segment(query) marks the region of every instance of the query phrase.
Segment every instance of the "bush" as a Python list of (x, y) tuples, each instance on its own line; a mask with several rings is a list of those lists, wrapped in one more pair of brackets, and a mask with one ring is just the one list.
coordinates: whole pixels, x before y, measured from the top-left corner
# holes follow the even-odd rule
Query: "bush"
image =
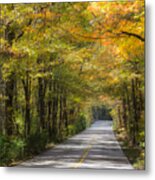
[(45, 132), (39, 133), (31, 134), (26, 140), (19, 138), (12, 137), (0, 136), (0, 165), (3, 166), (9, 165), (13, 162), (24, 158), (31, 155), (40, 153), (43, 149), (44, 150), (48, 141), (48, 136), (47, 132), (43, 131)]
[(41, 152), (43, 150), (44, 150), (48, 141), (48, 133), (45, 131), (41, 132), (43, 133), (37, 132), (35, 133), (30, 135), (27, 139), (26, 142), (26, 151), (27, 155), (37, 154)]
[(85, 129), (86, 127), (86, 118), (84, 114), (82, 113), (80, 114), (79, 115), (79, 116), (75, 124), (76, 129), (76, 133), (77, 133)]
[(68, 134), (70, 135), (74, 135), (76, 133), (76, 129), (75, 125), (69, 125), (68, 128)]
[[(13, 162), (24, 158), (25, 157), (29, 157), (29, 156), (37, 154), (41, 152), (45, 149), (49, 139), (47, 131), (42, 131), (44, 132), (35, 132), (30, 135), (25, 139), (24, 138), (22, 139), (18, 137), (12, 137), (0, 136), (0, 165), (3, 166), (9, 165)], [(73, 135), (85, 129), (86, 127), (86, 119), (85, 115), (81, 113), (78, 117), (74, 124), (70, 124), (67, 129), (66, 129), (62, 132), (62, 136), (60, 139), (60, 141), (66, 138), (69, 136)]]
[(75, 134), (78, 133), (86, 128), (86, 119), (85, 115), (81, 113), (80, 115), (79, 113), (79, 116), (75, 122), (75, 123), (68, 126), (68, 135), (70, 136)]
[(8, 165), (14, 161), (19, 159), (23, 158), (24, 154), (24, 150), (25, 144), (24, 140), (17, 138), (9, 138), (5, 136), (0, 136), (0, 165), (3, 166)]

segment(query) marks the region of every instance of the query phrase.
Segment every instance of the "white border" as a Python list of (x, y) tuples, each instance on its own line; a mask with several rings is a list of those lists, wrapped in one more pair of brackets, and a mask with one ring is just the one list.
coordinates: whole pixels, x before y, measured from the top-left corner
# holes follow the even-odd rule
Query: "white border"
[[(13, 1), (9, 0), (0, 0), (0, 3), (4, 4), (7, 3), (32, 3), (43, 2), (41, 3), (46, 2), (86, 2), (95, 1), (93, 0), (11, 0)], [(95, 0), (96, 2), (101, 1), (115, 1), (113, 0)], [(133, 0), (121, 0), (124, 1), (135, 1)]]
[[(82, 0), (11, 0), (13, 1), (9, 0), (0, 0), (0, 3), (32, 3), (43, 2), (41, 3), (46, 2), (79, 2), (84, 1)], [(92, 1), (94, 0), (83, 0), (85, 1)], [(100, 0), (95, 0), (98, 1), (102, 1)]]
[[(155, 120), (155, 58), (153, 58), (155, 54), (155, 0), (146, 0), (146, 7), (147, 12), (146, 25), (146, 39), (147, 37), (146, 46), (146, 142), (147, 146), (146, 157), (146, 171), (123, 171), (125, 170), (120, 171), (116, 170), (114, 171), (80, 170), (73, 170), (39, 169), (34, 169), (4, 168), (0, 168), (0, 176), (2, 180), (8, 179), (17, 180), (39, 180), (61, 178), (64, 180), (73, 180), (86, 179), (93, 180), (91, 179), (104, 180), (102, 179), (109, 180), (131, 180), (129, 179), (136, 180), (153, 180), (155, 177)], [(4, 3), (31, 2), (48, 2), (41, 0), (18, 0), (16, 1), (0, 0), (0, 3)], [(58, 0), (54, 2), (63, 2)], [(64, 0), (62, 1), (68, 1)]]

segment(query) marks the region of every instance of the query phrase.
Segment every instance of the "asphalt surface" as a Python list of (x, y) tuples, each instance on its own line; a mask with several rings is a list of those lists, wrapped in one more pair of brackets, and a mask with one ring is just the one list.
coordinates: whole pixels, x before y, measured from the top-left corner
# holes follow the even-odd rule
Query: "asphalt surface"
[(70, 138), (64, 142), (58, 145), (51, 149), (46, 151), (39, 155), (34, 157), (34, 158), (24, 162), (18, 165), (18, 167), (37, 167), (42, 168), (40, 167), (47, 168), (45, 167), (52, 168), (67, 168), (98, 169), (133, 169), (127, 158), (122, 151), (120, 146), (115, 137), (112, 128), (112, 122), (108, 121), (98, 120), (89, 128), (78, 134)]

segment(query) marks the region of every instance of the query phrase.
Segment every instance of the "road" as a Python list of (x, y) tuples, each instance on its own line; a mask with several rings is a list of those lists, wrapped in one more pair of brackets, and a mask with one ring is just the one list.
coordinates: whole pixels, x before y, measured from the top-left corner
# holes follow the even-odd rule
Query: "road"
[(42, 168), (40, 167), (47, 168), (45, 167), (52, 168), (72, 168), (95, 169), (133, 169), (127, 158), (122, 151), (120, 146), (116, 139), (112, 129), (112, 121), (104, 121), (98, 120), (89, 128), (78, 134), (70, 138), (64, 142), (58, 145), (51, 149), (46, 151), (39, 155), (34, 157), (34, 158), (24, 162), (17, 166), (20, 167), (37, 167)]

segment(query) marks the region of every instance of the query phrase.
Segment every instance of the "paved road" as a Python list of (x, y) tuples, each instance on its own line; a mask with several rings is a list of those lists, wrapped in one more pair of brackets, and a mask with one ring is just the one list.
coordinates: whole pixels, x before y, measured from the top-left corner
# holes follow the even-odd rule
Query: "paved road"
[(123, 153), (118, 142), (117, 141), (112, 130), (112, 121), (105, 121), (97, 120), (91, 127), (80, 133), (70, 138), (63, 143), (55, 146), (54, 148), (50, 149), (28, 161), (22, 163), (17, 167), (42, 167), (47, 168), (45, 167), (54, 168), (78, 168), (101, 169), (133, 169), (133, 168), (126, 157)]

